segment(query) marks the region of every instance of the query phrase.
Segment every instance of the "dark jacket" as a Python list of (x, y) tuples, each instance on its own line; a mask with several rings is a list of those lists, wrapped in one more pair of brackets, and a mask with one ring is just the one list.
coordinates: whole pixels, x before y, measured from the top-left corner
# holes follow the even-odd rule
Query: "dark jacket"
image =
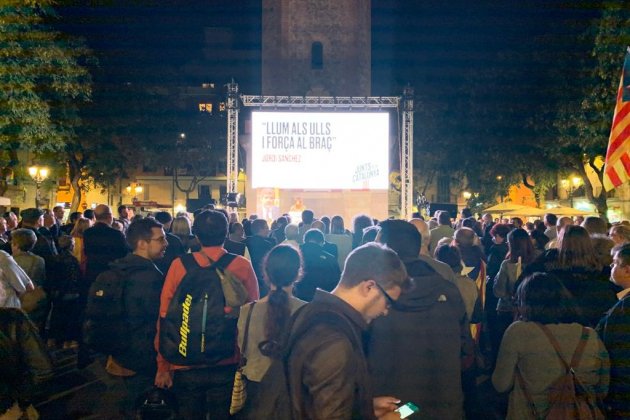
[[(363, 338), (368, 326), (358, 311), (339, 298), (326, 292), (319, 290), (311, 303), (298, 313), (291, 332), (293, 336), (315, 319), (322, 319), (328, 312), (333, 312), (338, 322), (318, 323), (308, 329), (294, 345), (288, 359), (288, 379), (294, 419), (374, 419), (372, 388), (363, 346)], [(349, 336), (345, 331), (351, 332)]]
[(157, 354), (154, 347), (154, 341), (156, 334), (156, 322), (159, 317), (160, 297), (163, 281), (163, 275), (152, 261), (134, 254), (130, 254), (110, 264), (111, 269), (119, 269), (125, 272), (127, 282), (124, 294), (124, 300), (128, 323), (129, 332), (128, 347), (126, 351), (118, 354), (112, 355), (119, 364), (134, 371), (149, 374), (154, 374), (157, 368), (156, 361)]
[(494, 225), (494, 222), (484, 226), (483, 231), (483, 236), (482, 236), (480, 241), (483, 247), (484, 251), (485, 254), (488, 255), (491, 247), (494, 244), (492, 236), (490, 233), (491, 230)]
[(504, 242), (500, 244), (494, 244), (491, 246), (487, 255), (487, 264), (486, 273), (489, 279), (494, 279), (499, 271), (501, 264), (505, 258), (509, 250), (508, 244)]
[(50, 293), (49, 297), (52, 301), (53, 305), (49, 320), (50, 325), (49, 338), (55, 338), (64, 341), (77, 339), (81, 328), (80, 318), (78, 314), (77, 304), (80, 292), (83, 288), (82, 284), (83, 280), (78, 261), (67, 248), (53, 258), (53, 264), (51, 272), (54, 273), (52, 277), (47, 278), (48, 286)]
[(87, 288), (89, 287), (99, 274), (109, 268), (109, 264), (115, 260), (123, 257), (128, 253), (129, 249), (122, 232), (112, 228), (106, 224), (97, 222), (96, 224), (88, 229), (84, 233), (84, 252), (87, 260), (86, 277)]
[(178, 257), (186, 253), (186, 249), (184, 247), (181, 240), (176, 236), (170, 233), (166, 233), (166, 237), (168, 244), (167, 248), (166, 248), (164, 257), (156, 261), (155, 260), (155, 264), (162, 273), (166, 274), (173, 260)]
[(276, 242), (278, 244), (282, 243), (286, 238), (286, 234), (285, 236), (284, 230), (286, 226), (282, 226), (273, 230), (270, 235), (270, 237), (274, 239)]
[(60, 234), (66, 235), (70, 236), (72, 231), (73, 230), (75, 225), (72, 223), (68, 223), (63, 225), (60, 227)]
[(246, 245), (244, 242), (240, 242), (234, 241), (228, 238), (224, 243), (223, 247), (230, 253), (231, 253), (238, 255), (243, 256), (245, 255)]
[(25, 227), (25, 229), (31, 229), (36, 235), (37, 239), (34, 247), (30, 252), (43, 258), (45, 262), (46, 277), (50, 277), (53, 273), (51, 267), (53, 257), (58, 254), (56, 246), (49, 230), (43, 227), (37, 229), (29, 227)]
[(630, 419), (630, 299), (630, 294), (625, 297), (612, 307), (602, 319), (597, 327), (598, 332), (608, 352), (610, 360), (610, 381), (608, 394), (605, 400), (606, 411), (609, 419)]
[(558, 250), (553, 249), (544, 253), (536, 260), (525, 268), (516, 286), (527, 276), (535, 272), (545, 272), (557, 276), (563, 284), (575, 298), (582, 313), (583, 318), (581, 323), (594, 328), (607, 311), (616, 304), (617, 300), (612, 284), (602, 270), (590, 269), (581, 267), (557, 268)]
[(295, 284), (294, 295), (300, 299), (307, 301), (311, 301), (317, 288), (330, 292), (337, 286), (340, 278), (340, 269), (336, 258), (327, 252), (319, 245), (315, 243), (306, 243), (300, 246), (304, 262), (304, 275), (302, 279)]
[(336, 244), (328, 242), (324, 242), (323, 247), (324, 251), (330, 254), (337, 259), (338, 255), (338, 248)]
[(422, 408), (422, 418), (433, 419), (463, 419), (463, 400), (461, 372), (464, 359), (470, 360), (473, 353), (472, 341), (464, 304), (459, 291), (455, 285), (445, 280), (424, 261), (415, 259), (405, 262), (408, 273), (414, 280), (414, 288), (402, 294), (387, 316), (373, 320), (368, 350), (368, 358), (375, 385), (375, 395), (391, 395), (404, 401), (411, 401)]
[(42, 342), (37, 333), (37, 329), (20, 309), (8, 308), (0, 308), (0, 416), (5, 411), (18, 399), (27, 401), (32, 397), (35, 387), (51, 377), (53, 372), (51, 361)]
[(264, 281), (262, 262), (267, 253), (275, 246), (274, 240), (270, 238), (266, 238), (255, 235), (247, 238), (246, 243), (250, 256), (252, 265), (259, 283), (260, 297), (264, 297), (268, 292), (268, 287)]

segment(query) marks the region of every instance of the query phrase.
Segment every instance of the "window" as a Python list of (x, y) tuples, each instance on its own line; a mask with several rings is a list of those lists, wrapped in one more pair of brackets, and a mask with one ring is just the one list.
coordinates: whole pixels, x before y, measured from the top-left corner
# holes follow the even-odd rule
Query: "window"
[(439, 175), (437, 181), (437, 198), (438, 198), (437, 202), (442, 203), (450, 203), (450, 176), (446, 175)]
[(323, 47), (321, 42), (313, 42), (311, 48), (311, 69), (323, 69)]

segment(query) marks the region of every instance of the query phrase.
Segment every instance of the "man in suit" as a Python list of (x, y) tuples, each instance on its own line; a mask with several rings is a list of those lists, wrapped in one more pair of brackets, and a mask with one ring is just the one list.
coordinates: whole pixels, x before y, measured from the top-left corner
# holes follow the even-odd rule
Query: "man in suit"
[(64, 208), (61, 206), (54, 206), (50, 215), (52, 219), (52, 224), (48, 228), (52, 236), (56, 243), (58, 238), (61, 234), (62, 223), (64, 216)]
[(159, 270), (163, 273), (166, 274), (173, 260), (178, 257), (186, 253), (186, 250), (178, 237), (169, 232), (173, 219), (170, 213), (163, 211), (155, 213), (155, 219), (164, 226), (163, 227), (168, 245), (164, 254), (162, 257), (154, 261)]
[(111, 227), (113, 220), (113, 215), (109, 206), (101, 204), (94, 209), (95, 224), (84, 232), (84, 249), (87, 261), (86, 272), (86, 285), (88, 288), (100, 273), (109, 269), (109, 263), (115, 260), (123, 257), (128, 253), (129, 249), (124, 236), (121, 232)]

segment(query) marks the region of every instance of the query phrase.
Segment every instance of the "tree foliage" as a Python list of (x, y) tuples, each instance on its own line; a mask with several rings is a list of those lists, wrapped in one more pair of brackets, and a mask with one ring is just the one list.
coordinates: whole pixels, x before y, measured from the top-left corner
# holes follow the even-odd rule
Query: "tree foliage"
[[(570, 96), (560, 106), (555, 125), (558, 131), (558, 140), (555, 151), (561, 160), (565, 169), (578, 172), (584, 180), (587, 197), (595, 204), (599, 213), (605, 217), (607, 211), (606, 194), (601, 187), (603, 183), (603, 167), (597, 160), (605, 155), (607, 146), (620, 76), (626, 48), (630, 43), (630, 12), (623, 1), (605, 1), (601, 6), (601, 14), (586, 31), (583, 36), (591, 46), (589, 55), (577, 61), (577, 72), (572, 84), (565, 83), (563, 86)], [(593, 184), (586, 175), (585, 164), (597, 174), (598, 182)]]
[[(51, 0), (7, 0), (0, 9), (0, 110), (0, 149), (3, 155), (0, 159), (3, 175), (18, 164), (18, 150), (29, 150), (37, 155), (60, 151), (76, 136), (75, 129), (79, 123), (76, 104), (90, 100), (91, 94), (91, 77), (84, 63), (89, 53), (80, 40), (69, 37), (51, 28), (56, 16)], [(0, 193), (4, 193), (7, 187), (3, 176), (0, 182)]]

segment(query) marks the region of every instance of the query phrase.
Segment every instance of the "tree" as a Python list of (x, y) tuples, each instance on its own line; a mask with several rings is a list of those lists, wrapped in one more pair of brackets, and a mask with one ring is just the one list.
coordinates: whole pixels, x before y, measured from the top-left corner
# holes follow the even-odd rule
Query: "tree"
[(6, 175), (18, 165), (18, 150), (28, 150), (38, 154), (59, 151), (73, 138), (75, 128), (78, 123), (76, 112), (76, 102), (89, 101), (91, 94), (91, 77), (83, 63), (90, 54), (80, 40), (71, 38), (51, 28), (50, 24), (56, 17), (51, 0), (6, 0), (0, 10), (0, 108), (4, 111), (0, 116), (0, 173), (0, 195), (7, 190)]
[[(591, 42), (590, 56), (578, 62), (579, 66), (578, 82), (577, 101), (565, 101), (560, 109), (555, 125), (560, 133), (556, 151), (559, 155), (567, 157), (563, 161), (568, 169), (578, 172), (584, 181), (586, 195), (595, 205), (600, 215), (606, 217), (607, 209), (606, 194), (601, 187), (603, 183), (603, 169), (600, 158), (605, 155), (607, 146), (620, 76), (626, 47), (630, 44), (630, 12), (623, 1), (607, 1), (602, 4), (601, 16), (595, 20), (583, 37)], [(599, 181), (599, 185), (593, 185), (586, 175), (586, 164), (594, 171)], [(575, 87), (565, 85), (569, 94), (575, 92)]]
[(190, 193), (195, 190), (198, 184), (208, 176), (213, 176), (220, 172), (225, 172), (224, 160), (226, 155), (226, 122), (223, 114), (217, 113), (211, 116), (206, 114), (192, 115), (188, 114), (188, 118), (182, 118), (178, 121), (183, 130), (177, 134), (177, 141), (170, 140), (169, 144), (158, 147), (158, 150), (172, 150), (172, 153), (160, 153), (158, 162), (172, 169), (175, 185), (178, 189), (186, 194), (187, 201)]

